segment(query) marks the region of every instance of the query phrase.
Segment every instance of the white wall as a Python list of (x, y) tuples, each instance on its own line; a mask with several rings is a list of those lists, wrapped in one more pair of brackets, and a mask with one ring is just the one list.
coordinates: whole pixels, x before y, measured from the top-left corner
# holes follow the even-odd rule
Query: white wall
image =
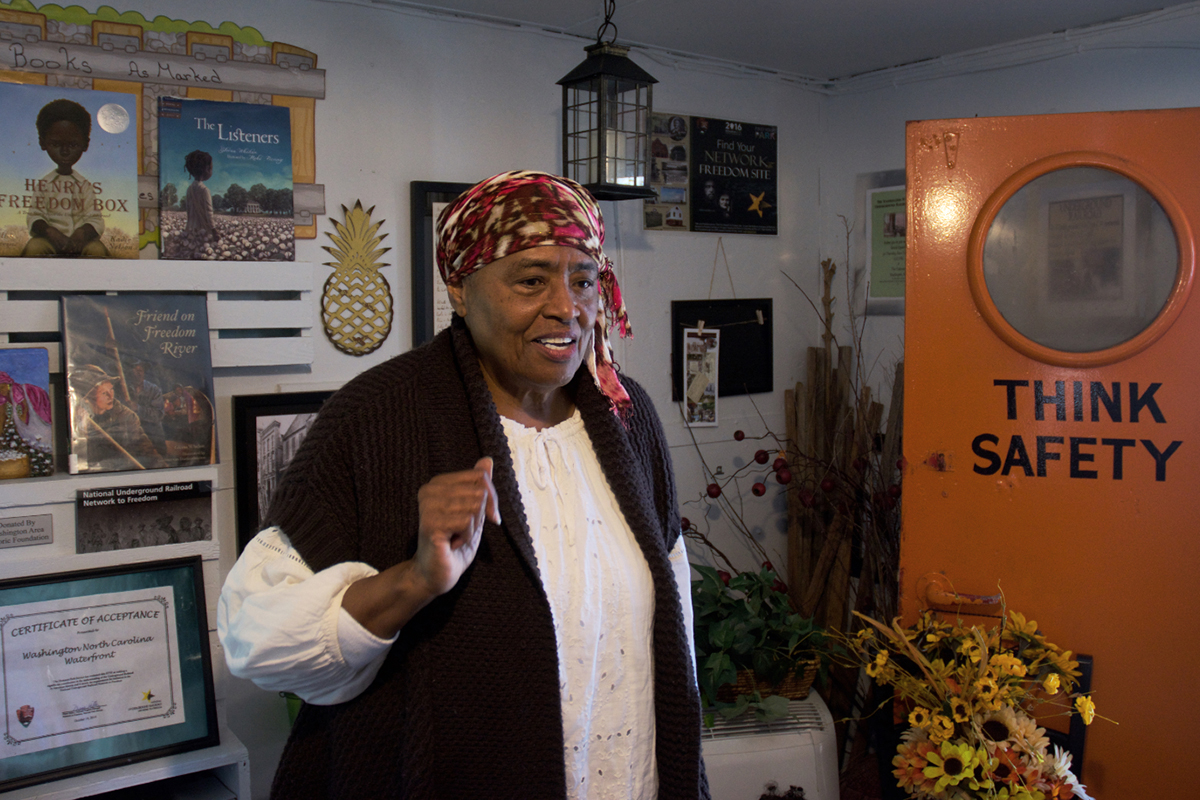
[[(439, 19), (351, 2), (261, 0), (257, 2), (132, 0), (121, 9), (216, 25), (226, 20), (257, 28), (266, 40), (286, 42), (315, 52), (326, 75), (327, 96), (316, 104), (317, 181), (324, 184), (328, 213), (340, 219), (340, 207), (361, 199), (384, 224), (390, 266), (382, 271), (391, 284), (397, 312), (392, 334), (381, 349), (361, 359), (341, 354), (318, 333), (312, 374), (242, 375), (217, 379), (223, 486), (216, 499), (227, 571), (235, 548), (230, 396), (275, 391), (278, 385), (338, 383), (410, 347), (409, 182), (417, 180), (472, 182), (510, 168), (560, 169), (561, 90), (555, 82), (583, 59), (585, 42), (524, 30)], [(779, 270), (803, 280), (817, 265), (817, 151), (822, 97), (778, 81), (713, 74), (654, 60), (635, 52), (634, 58), (660, 80), (654, 91), (656, 109), (775, 125), (779, 127), (779, 236), (724, 236), (738, 297), (774, 297), (775, 393), (753, 397), (773, 429), (782, 430), (782, 390), (800, 377), (797, 353), (814, 341), (815, 319)], [(649, 389), (672, 441), (682, 499), (699, 496), (705, 484), (693, 448), (670, 400), (670, 300), (707, 298), (718, 235), (641, 231), (641, 203), (602, 203), (608, 229), (607, 252), (615, 263), (637, 337), (631, 344), (617, 344), (617, 361)], [(255, 797), (265, 797), (288, 729), (282, 700), (241, 680), (225, 682), (230, 725), (250, 748)], [(765, 429), (745, 397), (721, 402), (722, 425), (701, 437), (713, 466), (751, 457), (758, 443), (732, 444), (732, 431), (740, 427), (753, 437)], [(778, 497), (752, 498), (748, 514), (773, 550), (783, 553)], [(297, 242), (298, 261), (326, 262), (329, 219), (318, 219), (319, 239)], [(722, 262), (713, 298), (732, 297)], [(317, 297), (330, 270), (318, 265), (313, 288)]]

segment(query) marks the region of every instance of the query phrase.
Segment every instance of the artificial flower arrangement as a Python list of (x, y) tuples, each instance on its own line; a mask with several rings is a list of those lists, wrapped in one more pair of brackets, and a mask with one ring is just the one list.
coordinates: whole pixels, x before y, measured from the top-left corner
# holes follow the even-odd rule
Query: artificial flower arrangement
[(1011, 609), (993, 628), (947, 623), (925, 610), (915, 625), (904, 628), (897, 619), (890, 627), (859, 614), (868, 625), (853, 636), (841, 636), (849, 662), (862, 665), (878, 685), (891, 685), (896, 702), (907, 715), (907, 725), (892, 762), (898, 785), (914, 798), (940, 800), (1091, 800), (1070, 770), (1071, 756), (1056, 745), (1052, 751), (1045, 731), (1031, 714), (1035, 707), (1049, 703), (1067, 715), (1077, 713), (1090, 725), (1096, 712), (1090, 696), (1072, 694), (1080, 674), (1071, 653), (1047, 641), (1034, 623)]
[[(751, 710), (760, 721), (784, 718), (788, 711), (788, 696), (805, 697), (819, 667), (826, 644), (825, 632), (794, 610), (786, 588), (767, 561), (760, 570), (731, 573), (699, 564), (691, 564), (701, 577), (693, 582), (694, 627), (698, 677), (703, 703), (729, 719)], [(739, 681), (739, 673), (754, 673)], [(705, 721), (711, 727), (711, 715)]]

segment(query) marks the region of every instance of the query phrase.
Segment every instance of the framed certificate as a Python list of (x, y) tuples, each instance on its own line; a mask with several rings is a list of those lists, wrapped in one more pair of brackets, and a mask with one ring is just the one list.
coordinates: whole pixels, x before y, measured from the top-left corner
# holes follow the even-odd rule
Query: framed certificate
[(3, 739), (0, 743), (0, 792), (104, 768), (217, 745), (219, 740), (211, 667), (201, 557), (186, 558), (0, 581), (0, 683), (4, 704)]

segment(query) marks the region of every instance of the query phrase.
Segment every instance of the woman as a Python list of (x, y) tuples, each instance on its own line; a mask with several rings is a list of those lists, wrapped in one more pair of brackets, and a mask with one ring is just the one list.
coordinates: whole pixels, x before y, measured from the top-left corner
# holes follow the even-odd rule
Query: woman
[(628, 329), (619, 291), (602, 248), (603, 225), (596, 202), (575, 182), (542, 173), (513, 171), (482, 182), (457, 199), (439, 218), (438, 257), (456, 315), (451, 326), (429, 344), (363, 373), (327, 402), (288, 471), (266, 516), (269, 527), (252, 542), (229, 576), (219, 604), (218, 625), (231, 671), (271, 689), (291, 689), (309, 701), (297, 720), (272, 790), (275, 797), (557, 797), (686, 798), (707, 796), (699, 742), (699, 705), (690, 650), (689, 577), (679, 527), (669, 455), (659, 421), (644, 390), (614, 370), (607, 335), (611, 324)]

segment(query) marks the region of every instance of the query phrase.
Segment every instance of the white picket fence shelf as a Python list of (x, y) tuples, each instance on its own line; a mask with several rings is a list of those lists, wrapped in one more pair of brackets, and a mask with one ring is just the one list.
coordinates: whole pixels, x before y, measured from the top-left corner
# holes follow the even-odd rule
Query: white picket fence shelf
[[(214, 368), (296, 366), (312, 364), (314, 351), (313, 264), (305, 262), (227, 262), (159, 260), (0, 258), (0, 344), (27, 339), (29, 334), (50, 338), (61, 330), (58, 294), (76, 292), (113, 292), (206, 293)], [(49, 348), (52, 372), (61, 369), (60, 340), (34, 343)]]
[[(218, 375), (226, 368), (302, 367), (312, 365), (315, 310), (311, 262), (237, 262), (0, 258), (0, 346), (47, 347), (52, 371), (61, 371), (60, 295), (79, 292), (206, 293), (213, 366)], [(220, 530), (223, 518), (214, 511), (211, 540), (95, 553), (76, 553), (75, 499), (77, 490), (88, 488), (209, 480), (215, 493), (229, 489), (229, 464), (150, 471), (72, 475), (61, 473), (48, 478), (0, 481), (0, 520), (29, 515), (51, 515), (54, 539), (48, 544), (0, 549), (0, 580), (193, 555), (202, 556), (208, 629), (218, 706), (223, 702), (227, 677), (223, 653), (215, 633), (215, 608), (220, 586)], [(4, 795), (42, 800), (66, 800), (145, 783), (157, 783), (165, 793), (173, 780), (192, 776), (222, 790), (192, 789), (185, 796), (249, 798), (249, 763), (246, 749), (222, 722), (220, 746), (29, 787)]]

